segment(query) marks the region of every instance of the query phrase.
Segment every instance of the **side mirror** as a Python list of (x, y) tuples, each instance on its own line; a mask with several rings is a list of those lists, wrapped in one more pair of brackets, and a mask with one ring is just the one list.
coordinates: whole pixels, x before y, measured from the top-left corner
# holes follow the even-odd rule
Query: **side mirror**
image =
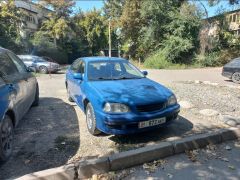
[(74, 73), (73, 75), (74, 79), (81, 80), (82, 80), (82, 74), (80, 73)]
[(142, 74), (145, 76), (149, 75), (148, 74), (148, 72), (146, 71), (142, 71)]

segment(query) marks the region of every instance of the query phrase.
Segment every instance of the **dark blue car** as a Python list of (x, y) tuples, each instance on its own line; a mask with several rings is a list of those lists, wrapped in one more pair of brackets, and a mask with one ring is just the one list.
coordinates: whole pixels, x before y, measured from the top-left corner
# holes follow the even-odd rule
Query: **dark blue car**
[(20, 119), (24, 116), (31, 106), (37, 106), (39, 99), (39, 91), (37, 81), (35, 77), (29, 72), (23, 62), (14, 54), (10, 51), (5, 49), (0, 48), (0, 161), (6, 161), (10, 156), (12, 152), (13, 147), (13, 128), (16, 127)]
[(180, 108), (175, 96), (169, 89), (147, 78), (146, 79), (147, 72), (142, 72), (126, 60), (119, 58), (95, 57), (77, 59), (68, 70), (66, 74), (66, 85), (70, 102), (71, 101), (75, 101), (81, 109), (85, 112), (87, 125), (88, 129), (91, 134), (96, 135), (101, 132), (109, 134), (126, 134), (139, 132), (148, 130), (169, 124), (172, 121), (177, 118)]

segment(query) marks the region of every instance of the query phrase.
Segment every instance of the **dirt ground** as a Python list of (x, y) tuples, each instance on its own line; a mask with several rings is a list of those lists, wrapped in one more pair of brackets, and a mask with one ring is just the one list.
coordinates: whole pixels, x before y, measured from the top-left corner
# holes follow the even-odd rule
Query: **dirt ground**
[[(64, 73), (49, 75), (37, 75), (40, 89), (40, 105), (31, 109), (25, 116), (15, 130), (15, 142), (13, 154), (7, 163), (0, 164), (0, 179), (4, 179), (15, 178), (23, 175), (29, 173), (59, 166), (76, 161), (82, 158), (88, 159), (100, 156), (104, 156), (118, 152), (136, 148), (166, 140), (168, 138), (183, 137), (198, 133), (213, 131), (220, 128), (228, 127), (218, 120), (219, 116), (211, 117), (206, 117), (202, 116), (198, 113), (200, 109), (205, 107), (212, 108), (219, 102), (219, 97), (215, 98), (206, 97), (205, 100), (212, 99), (210, 104), (204, 104), (202, 93), (197, 97), (190, 95), (199, 93), (195, 91), (213, 91), (216, 88), (220, 89), (217, 96), (222, 96), (222, 92), (233, 96), (236, 92), (229, 89), (220, 90), (221, 88), (204, 85), (186, 84), (180, 81), (191, 80), (203, 80), (197, 77), (204, 76), (205, 81), (210, 79), (206, 78), (218, 76), (222, 85), (235, 85), (229, 81), (224, 81), (220, 74), (216, 75), (216, 72), (220, 72), (220, 69), (203, 70), (203, 72), (207, 71), (207, 76), (199, 70), (191, 70), (192, 77), (188, 79), (184, 74), (182, 79), (178, 76), (176, 79), (173, 71), (149, 70), (149, 78), (156, 80), (171, 88), (181, 100), (188, 100), (194, 97), (193, 103), (196, 105), (191, 109), (182, 109), (178, 120), (167, 127), (144, 133), (126, 136), (101, 135), (96, 137), (88, 133), (85, 121), (85, 116), (78, 106), (74, 103), (68, 103), (64, 82), (65, 77)], [(192, 76), (196, 73), (196, 78)], [(214, 94), (210, 92), (209, 96)], [(209, 76), (212, 72), (213, 76)], [(190, 91), (185, 91), (186, 88)]]

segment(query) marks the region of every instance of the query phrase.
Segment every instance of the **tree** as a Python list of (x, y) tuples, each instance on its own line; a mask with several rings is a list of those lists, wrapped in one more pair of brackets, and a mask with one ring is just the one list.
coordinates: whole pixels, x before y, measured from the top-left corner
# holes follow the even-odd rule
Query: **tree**
[(61, 44), (64, 45), (64, 41), (67, 40), (68, 40), (72, 37), (74, 33), (71, 28), (70, 14), (72, 13), (72, 7), (74, 6), (75, 2), (71, 0), (58, 0), (60, 1), (52, 0), (43, 0), (41, 4), (42, 6), (49, 7), (49, 6), (53, 8), (53, 12), (49, 14), (49, 18), (47, 21), (43, 22), (43, 25), (41, 29), (42, 31), (46, 31), (54, 40), (54, 43), (56, 47), (57, 45), (57, 41), (60, 41)]
[(140, 36), (140, 31), (142, 27), (143, 23), (143, 22), (140, 15), (141, 15), (140, 12), (142, 1), (143, 0), (126, 0), (123, 7), (123, 11), (121, 16), (120, 19), (121, 26), (122, 32), (123, 36), (122, 34), (123, 41), (127, 44), (128, 48), (128, 53), (134, 58), (139, 57), (139, 53), (138, 48), (140, 40), (139, 38)]
[(20, 31), (22, 24), (23, 26), (24, 13), (15, 6), (14, 0), (8, 0), (10, 1), (2, 2), (1, 1), (0, 12), (0, 46), (10, 49), (17, 52), (17, 51), (22, 48), (18, 48), (21, 46), (20, 40), (21, 42)]
[(82, 19), (77, 22), (80, 29), (82, 29), (86, 37), (89, 47), (90, 51), (90, 55), (97, 55), (102, 49), (106, 48), (107, 44), (107, 38), (106, 36), (107, 26), (105, 17), (101, 15), (101, 11), (99, 11), (95, 9), (91, 10), (93, 11), (86, 12), (83, 16)]

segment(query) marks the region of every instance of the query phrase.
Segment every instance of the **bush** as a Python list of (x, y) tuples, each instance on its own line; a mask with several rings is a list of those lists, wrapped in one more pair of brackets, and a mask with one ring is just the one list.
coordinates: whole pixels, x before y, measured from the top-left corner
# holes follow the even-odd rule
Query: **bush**
[(155, 53), (154, 53), (145, 60), (144, 65), (146, 68), (150, 68), (161, 69), (166, 68), (170, 66), (171, 66), (172, 62), (171, 64), (166, 58), (166, 54), (165, 52), (160, 50)]
[(207, 54), (203, 55), (199, 54), (200, 55), (196, 55), (195, 59), (195, 63), (200, 64), (200, 65), (205, 67), (210, 66), (208, 67), (220, 66), (222, 65), (220, 61), (219, 60), (220, 56), (220, 52), (216, 51), (218, 52), (211, 52)]

